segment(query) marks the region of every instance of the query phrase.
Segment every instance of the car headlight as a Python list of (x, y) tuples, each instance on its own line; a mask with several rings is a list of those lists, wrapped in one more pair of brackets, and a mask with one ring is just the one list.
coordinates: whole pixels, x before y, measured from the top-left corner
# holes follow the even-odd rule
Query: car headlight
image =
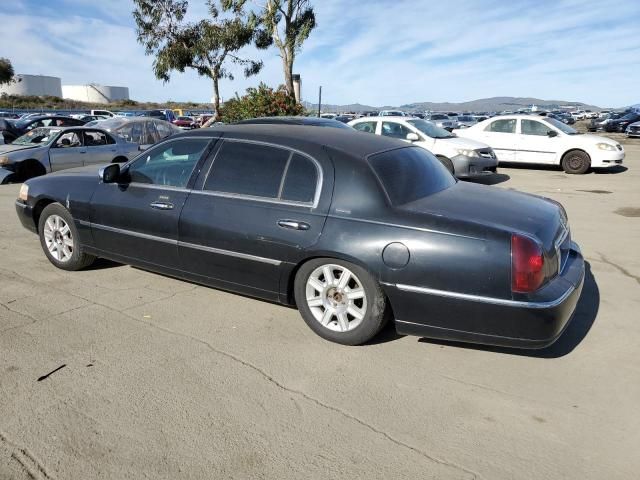
[(606, 143), (599, 143), (596, 145), (598, 149), (608, 151), (615, 151), (616, 149), (617, 148), (613, 145)]
[(0, 165), (6, 165), (10, 163), (11, 163), (9, 157), (5, 155), (6, 156), (0, 156)]
[(23, 183), (20, 189), (18, 197), (21, 200), (25, 202), (27, 201), (28, 197), (29, 186), (28, 185)]
[(457, 153), (460, 155), (466, 156), (469, 157), (479, 157), (478, 152), (474, 151), (476, 150), (468, 149), (457, 149)]

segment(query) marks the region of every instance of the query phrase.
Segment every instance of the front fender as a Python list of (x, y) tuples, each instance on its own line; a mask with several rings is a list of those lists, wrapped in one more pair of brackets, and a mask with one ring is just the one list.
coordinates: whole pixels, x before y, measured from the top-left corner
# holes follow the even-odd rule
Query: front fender
[(12, 171), (5, 168), (0, 168), (0, 184), (3, 184), (8, 183), (14, 180), (15, 176), (15, 172)]

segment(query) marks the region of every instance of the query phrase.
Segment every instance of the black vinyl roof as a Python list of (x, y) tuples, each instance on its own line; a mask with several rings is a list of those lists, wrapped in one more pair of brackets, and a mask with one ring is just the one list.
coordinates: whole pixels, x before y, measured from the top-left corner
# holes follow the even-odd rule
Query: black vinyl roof
[(351, 130), (332, 128), (323, 128), (315, 126), (305, 126), (286, 124), (248, 124), (244, 125), (216, 125), (209, 128), (205, 128), (182, 133), (176, 136), (205, 136), (215, 137), (220, 136), (232, 138), (271, 142), (276, 144), (293, 148), (298, 148), (306, 146), (313, 147), (330, 147), (356, 157), (363, 158), (371, 154), (392, 149), (411, 146), (404, 141), (387, 137)]

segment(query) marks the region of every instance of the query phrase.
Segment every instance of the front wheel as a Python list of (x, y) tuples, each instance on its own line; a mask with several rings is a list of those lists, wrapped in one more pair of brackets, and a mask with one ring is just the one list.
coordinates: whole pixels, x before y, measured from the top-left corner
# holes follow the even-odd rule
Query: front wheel
[(574, 150), (566, 153), (562, 159), (561, 165), (564, 171), (568, 174), (584, 174), (589, 170), (591, 163), (589, 155), (582, 151)]
[(96, 257), (84, 253), (79, 241), (78, 233), (71, 215), (60, 203), (53, 203), (44, 208), (39, 219), (38, 228), (41, 246), (49, 261), (58, 268), (71, 271), (81, 270), (94, 262)]
[(296, 303), (303, 318), (309, 327), (320, 336), (328, 340), (345, 345), (359, 345), (373, 338), (385, 325), (388, 311), (387, 300), (380, 286), (366, 270), (349, 262), (327, 258), (311, 260), (302, 266), (296, 275), (294, 290)]
[(444, 156), (439, 155), (435, 157), (445, 166), (445, 168), (453, 175), (455, 175), (453, 162), (448, 158)]

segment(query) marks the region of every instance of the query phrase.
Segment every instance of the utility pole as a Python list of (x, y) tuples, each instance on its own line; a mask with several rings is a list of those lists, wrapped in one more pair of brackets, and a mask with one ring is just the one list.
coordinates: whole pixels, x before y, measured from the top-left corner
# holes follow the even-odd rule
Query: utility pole
[(321, 110), (322, 92), (322, 86), (320, 86), (319, 89), (318, 110), (318, 114), (317, 115), (319, 118), (321, 114)]

